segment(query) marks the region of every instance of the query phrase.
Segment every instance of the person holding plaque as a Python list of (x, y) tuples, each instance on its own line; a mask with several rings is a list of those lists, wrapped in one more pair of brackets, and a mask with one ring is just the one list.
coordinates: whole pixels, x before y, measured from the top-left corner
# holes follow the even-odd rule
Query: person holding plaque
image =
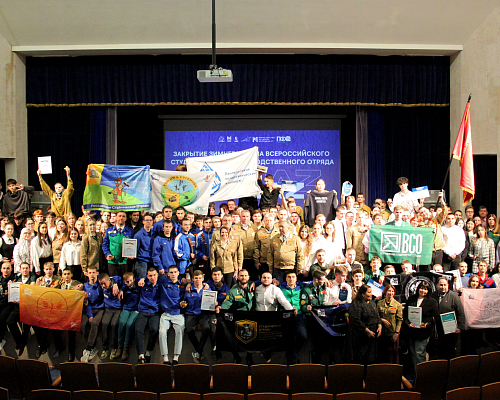
[(443, 277), (438, 280), (437, 292), (433, 293), (433, 297), (438, 301), (438, 312), (440, 316), (437, 320), (437, 329), (439, 338), (438, 349), (438, 355), (439, 359), (450, 359), (455, 357), (456, 353), (456, 345), (459, 333), (465, 328), (465, 316), (463, 306), (458, 295), (449, 289), (448, 279)]
[(116, 214), (116, 224), (108, 228), (105, 234), (103, 241), (102, 248), (108, 262), (108, 270), (110, 276), (121, 276), (126, 272), (127, 266), (127, 258), (122, 257), (123, 238), (133, 238), (134, 234), (133, 229), (125, 225), (125, 223), (127, 216), (124, 211), (118, 211)]
[[(203, 358), (203, 349), (211, 331), (210, 322), (215, 319), (215, 297), (213, 304), (214, 311), (202, 309), (202, 302), (205, 290), (203, 282), (204, 275), (200, 269), (193, 272), (193, 283), (189, 292), (185, 291), (184, 300), (180, 306), (186, 309), (185, 316), (185, 321), (186, 333), (195, 350), (191, 354), (195, 363), (200, 363)], [(199, 341), (196, 335), (196, 328), (198, 324), (201, 326), (202, 332)]]
[(413, 365), (416, 372), (416, 365), (426, 361), (426, 348), (433, 330), (435, 321), (439, 318), (437, 301), (431, 297), (431, 288), (428, 282), (422, 281), (418, 286), (415, 294), (408, 299), (403, 315), (403, 320), (408, 328), (409, 344), (409, 349), (411, 354)]
[(10, 262), (3, 262), (1, 267), (0, 284), (0, 350), (3, 348), (6, 342), (4, 338), (5, 333), (8, 327), (16, 343), (16, 349), (18, 352), (18, 356), (20, 356), (24, 350), (25, 343), (18, 325), (19, 319), (19, 307), (14, 303), (8, 301), (8, 283), (15, 280), (15, 276), (13, 272)]

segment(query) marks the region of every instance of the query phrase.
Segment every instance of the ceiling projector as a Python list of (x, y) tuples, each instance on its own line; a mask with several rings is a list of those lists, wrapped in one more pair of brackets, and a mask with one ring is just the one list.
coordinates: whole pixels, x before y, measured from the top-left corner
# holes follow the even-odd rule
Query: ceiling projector
[(233, 75), (231, 70), (220, 68), (215, 68), (207, 70), (197, 70), (197, 78), (199, 82), (233, 82)]

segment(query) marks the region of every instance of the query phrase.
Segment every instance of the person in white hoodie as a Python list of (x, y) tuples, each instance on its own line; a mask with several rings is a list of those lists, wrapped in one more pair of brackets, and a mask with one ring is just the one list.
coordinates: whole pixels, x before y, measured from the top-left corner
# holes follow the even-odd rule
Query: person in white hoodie
[(81, 252), (81, 243), (79, 237), (79, 232), (74, 228), (69, 228), (69, 241), (65, 243), (62, 248), (59, 266), (59, 270), (62, 271), (67, 268), (70, 267), (73, 273), (73, 277), (77, 280), (81, 282), (83, 280), (80, 254)]

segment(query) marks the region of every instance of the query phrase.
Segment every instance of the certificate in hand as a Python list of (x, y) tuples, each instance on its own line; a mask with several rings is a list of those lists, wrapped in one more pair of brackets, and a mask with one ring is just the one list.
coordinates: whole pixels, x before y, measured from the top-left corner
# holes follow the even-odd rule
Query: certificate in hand
[(446, 313), (440, 315), (441, 320), (445, 336), (447, 334), (453, 333), (456, 331), (457, 327), (457, 323), (456, 316), (454, 311)]
[(8, 302), (19, 302), (20, 300), (20, 287), (22, 283), (21, 282), (17, 282), (9, 281), (8, 284)]
[(122, 247), (122, 257), (129, 257), (136, 258), (137, 256), (137, 239), (124, 238), (123, 240)]
[(215, 311), (217, 295), (217, 291), (204, 290), (202, 296), (201, 306), (201, 310)]
[(420, 327), (422, 323), (422, 310), (420, 307), (408, 306), (408, 316), (409, 322), (415, 326), (415, 327), (420, 328)]
[(367, 284), (369, 286), (372, 288), (372, 294), (373, 298), (380, 297), (382, 296), (384, 287), (372, 279), (370, 279)]

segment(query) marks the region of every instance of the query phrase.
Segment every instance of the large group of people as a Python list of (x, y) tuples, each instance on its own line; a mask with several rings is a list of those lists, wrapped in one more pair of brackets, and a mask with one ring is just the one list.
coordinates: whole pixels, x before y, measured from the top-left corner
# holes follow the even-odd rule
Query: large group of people
[[(415, 365), (430, 356), (449, 359), (457, 354), (457, 341), (460, 336), (462, 355), (476, 352), (483, 339), (482, 332), (465, 330), (465, 315), (459, 296), (462, 286), (477, 289), (495, 288), (500, 283), (499, 264), (500, 221), (482, 205), (476, 213), (472, 206), (453, 212), (440, 197), (439, 205), (427, 208), (408, 191), (408, 178), (397, 179), (401, 190), (391, 199), (376, 199), (372, 207), (366, 205), (364, 193), (338, 198), (335, 190), (327, 191), (324, 179), (316, 181), (316, 190), (308, 193), (302, 209), (291, 195), (287, 197), (269, 174), (258, 178), (262, 191), (259, 205), (256, 198), (230, 199), (216, 210), (215, 204), (210, 204), (208, 215), (196, 215), (180, 207), (165, 206), (158, 212), (92, 211), (83, 209), (79, 218), (71, 210), (72, 183), (70, 169), (66, 166), (67, 186), (57, 183), (53, 191), (38, 172), (41, 187), (51, 201), (49, 210), (31, 209), (29, 202), (35, 188), (21, 185), (11, 178), (7, 182), (8, 191), (2, 198), (1, 240), (0, 348), (5, 345), (5, 332), (10, 331), (19, 356), (23, 353), (32, 327), (38, 343), (36, 358), (47, 352), (52, 338), (58, 356), (67, 348), (58, 330), (19, 324), (19, 305), (8, 301), (8, 283), (12, 281), (64, 290), (80, 290), (85, 292), (81, 329), (86, 345), (80, 360), (87, 363), (99, 354), (100, 359), (128, 360), (134, 336), (139, 363), (149, 362), (158, 342), (164, 364), (177, 364), (183, 349), (184, 331), (193, 346), (192, 359), (198, 363), (204, 360), (206, 343), (213, 360), (221, 357), (216, 335), (220, 310), (257, 311), (293, 310), (295, 317), (294, 339), (286, 354), (288, 364), (300, 362), (298, 353), (309, 338), (312, 346), (312, 362), (319, 362), (329, 341), (312, 314), (317, 307), (349, 304), (349, 322), (342, 348), (341, 360), (361, 363), (384, 362), (399, 363), (401, 354), (408, 350)], [(435, 228), (431, 265), (412, 265), (408, 260), (399, 265), (385, 265), (378, 256), (368, 258), (370, 227), (383, 224)], [(384, 277), (421, 271), (445, 272), (459, 269), (461, 286), (439, 278), (436, 290), (423, 281), (405, 304), (396, 299), (396, 288), (390, 283), (384, 286), (382, 296), (373, 296), (371, 283), (384, 284)], [(452, 311), (456, 314), (457, 330), (445, 334), (440, 315)], [(204, 290), (217, 291), (216, 310), (201, 309)], [(137, 239), (136, 258), (122, 256), (123, 238)], [(76, 331), (68, 331), (68, 361), (75, 360)], [(415, 326), (408, 317), (408, 306), (422, 308), (420, 326)], [(167, 334), (171, 326), (175, 333), (174, 348), (169, 350)], [(100, 328), (102, 342), (100, 352), (96, 346)], [(242, 362), (236, 348), (233, 352), (235, 362)], [(496, 343), (495, 331), (486, 336)], [(146, 327), (149, 331), (148, 341), (144, 344)], [(264, 354), (269, 362), (272, 353)], [(195, 332), (201, 326), (201, 336)]]

